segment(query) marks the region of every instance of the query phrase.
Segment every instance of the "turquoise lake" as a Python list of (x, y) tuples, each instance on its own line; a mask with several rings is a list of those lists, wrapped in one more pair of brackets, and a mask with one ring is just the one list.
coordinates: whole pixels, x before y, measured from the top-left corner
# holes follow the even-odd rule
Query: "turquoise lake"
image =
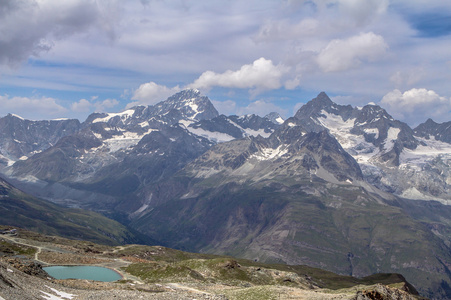
[(43, 270), (47, 272), (51, 276), (57, 279), (82, 279), (93, 280), (97, 281), (110, 282), (118, 280), (122, 278), (120, 274), (110, 269), (102, 267), (90, 266), (52, 266), (48, 267), (44, 267)]

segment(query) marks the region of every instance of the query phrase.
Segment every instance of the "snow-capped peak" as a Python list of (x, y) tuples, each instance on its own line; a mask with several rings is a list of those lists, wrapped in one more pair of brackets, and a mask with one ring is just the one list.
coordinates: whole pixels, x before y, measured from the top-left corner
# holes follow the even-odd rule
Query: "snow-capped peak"
[(8, 114), (11, 116), (17, 118), (21, 120), (25, 120), (25, 119), (18, 115), (14, 114)]
[(170, 97), (166, 100), (159, 103), (154, 106), (159, 115), (166, 114), (173, 110), (178, 111), (181, 115), (181, 117), (198, 121), (199, 120), (207, 119), (211, 119), (218, 116), (219, 114), (207, 96), (202, 96), (199, 90), (191, 89), (187, 89), (189, 90), (184, 90)]
[(285, 120), (281, 117), (279, 113), (275, 112), (272, 112), (268, 114), (263, 118), (266, 118), (275, 124), (283, 124), (283, 123)]

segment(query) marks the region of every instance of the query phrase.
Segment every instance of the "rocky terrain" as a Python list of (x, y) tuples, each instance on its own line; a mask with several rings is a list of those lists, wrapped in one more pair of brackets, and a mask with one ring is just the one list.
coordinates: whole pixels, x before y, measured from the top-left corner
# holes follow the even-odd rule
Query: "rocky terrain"
[[(227, 257), (187, 253), (159, 246), (128, 245), (116, 247), (106, 246), (78, 240), (70, 240), (52, 236), (45, 236), (19, 229), (19, 236), (0, 235), (0, 299), (190, 299), (410, 299), (421, 299), (413, 287), (398, 274), (381, 274), (362, 279), (342, 276), (320, 270), (302, 266), (269, 265)], [(116, 282), (103, 282), (71, 279), (57, 280), (49, 277), (41, 267), (55, 264), (68, 264), (105, 266), (117, 270), (124, 278)], [(51, 253), (48, 257), (43, 253)]]

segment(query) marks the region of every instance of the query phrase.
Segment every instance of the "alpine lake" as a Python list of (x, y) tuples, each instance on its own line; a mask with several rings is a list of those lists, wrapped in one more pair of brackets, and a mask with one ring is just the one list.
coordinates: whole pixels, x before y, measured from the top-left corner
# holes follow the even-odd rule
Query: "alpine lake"
[(107, 282), (111, 282), (116, 281), (122, 279), (122, 276), (114, 270), (108, 268), (95, 266), (52, 266), (48, 267), (44, 267), (43, 270), (56, 279), (82, 279), (98, 281)]

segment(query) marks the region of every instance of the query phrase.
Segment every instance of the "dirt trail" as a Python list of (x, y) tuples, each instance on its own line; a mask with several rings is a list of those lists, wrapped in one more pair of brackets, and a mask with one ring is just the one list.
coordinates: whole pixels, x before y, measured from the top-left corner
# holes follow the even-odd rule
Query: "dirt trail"
[(177, 283), (170, 283), (166, 285), (176, 290), (178, 289), (190, 292), (201, 294), (209, 295), (213, 295), (213, 294), (200, 290), (193, 288)]
[(103, 254), (114, 253), (118, 253), (118, 252), (134, 246), (135, 245), (127, 245), (123, 246), (116, 246), (114, 250), (112, 251), (108, 250), (103, 252)]
[(3, 235), (1, 238), (8, 240), (16, 244), (18, 244), (34, 248), (38, 249), (37, 250), (34, 255), (34, 260), (42, 264), (47, 265), (48, 265), (48, 263), (39, 259), (38, 255), (42, 252), (42, 249), (52, 252), (68, 252), (64, 250), (56, 247), (51, 247), (34, 244), (25, 241), (21, 239), (14, 236)]
[[(14, 243), (30, 247), (36, 248), (37, 250), (34, 255), (34, 260), (39, 263), (43, 265), (52, 265), (54, 264), (39, 259), (39, 255), (43, 250), (51, 252), (65, 253), (72, 254), (76, 255), (76, 253), (63, 249), (53, 246), (43, 245), (43, 243), (37, 241), (32, 243), (26, 241), (15, 236), (2, 235), (1, 238), (8, 240)], [(122, 275), (124, 280), (130, 280), (138, 284), (144, 284), (139, 278), (124, 272), (120, 268), (126, 267), (132, 263), (120, 258), (113, 258), (113, 259), (100, 256), (95, 258), (105, 260), (105, 263), (85, 264), (77, 263), (77, 265), (92, 265), (106, 267), (113, 269), (117, 272)], [(128, 248), (133, 245), (128, 245), (126, 246), (119, 246), (111, 252), (103, 252), (106, 253), (116, 253), (121, 250)]]

